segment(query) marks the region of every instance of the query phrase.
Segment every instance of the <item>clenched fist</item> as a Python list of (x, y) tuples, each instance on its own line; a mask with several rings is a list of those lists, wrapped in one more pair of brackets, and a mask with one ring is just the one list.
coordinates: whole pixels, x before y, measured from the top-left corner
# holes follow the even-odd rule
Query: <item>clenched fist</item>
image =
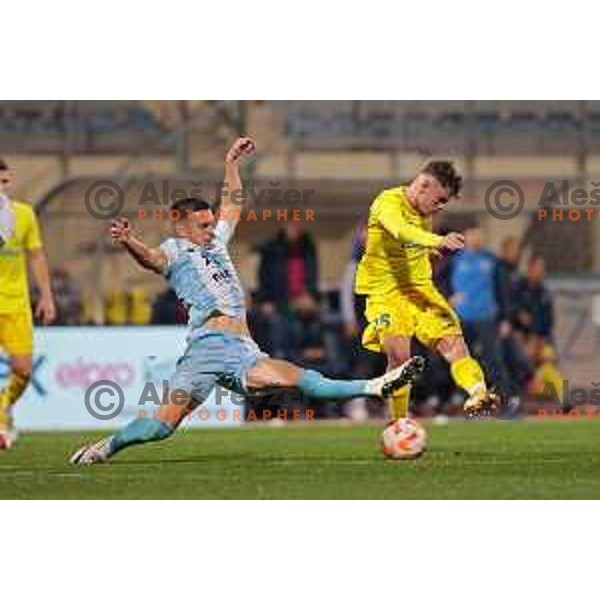
[(114, 243), (125, 243), (127, 240), (131, 232), (130, 224), (128, 219), (124, 217), (120, 217), (115, 219), (111, 222), (110, 233), (111, 238)]
[(452, 232), (444, 236), (438, 248), (451, 251), (455, 251), (464, 248), (465, 242), (464, 235), (456, 232)]
[(241, 136), (235, 141), (226, 154), (226, 163), (238, 164), (248, 157), (253, 154), (256, 148), (256, 143), (252, 138), (245, 136)]

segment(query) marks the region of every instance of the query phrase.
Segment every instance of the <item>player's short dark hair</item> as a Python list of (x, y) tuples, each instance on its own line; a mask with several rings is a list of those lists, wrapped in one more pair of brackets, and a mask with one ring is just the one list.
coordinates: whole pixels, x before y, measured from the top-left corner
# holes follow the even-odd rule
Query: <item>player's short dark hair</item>
[(191, 212), (197, 212), (207, 210), (213, 212), (212, 206), (206, 201), (202, 199), (190, 197), (190, 198), (179, 199), (172, 204), (169, 212), (172, 213), (175, 211), (180, 213), (180, 218), (183, 218)]
[(458, 197), (462, 188), (462, 178), (458, 173), (452, 162), (448, 161), (429, 161), (421, 171), (423, 173), (433, 176), (442, 186), (448, 190), (451, 197)]
[(8, 164), (1, 158), (0, 159), (0, 171), (5, 171), (9, 170)]

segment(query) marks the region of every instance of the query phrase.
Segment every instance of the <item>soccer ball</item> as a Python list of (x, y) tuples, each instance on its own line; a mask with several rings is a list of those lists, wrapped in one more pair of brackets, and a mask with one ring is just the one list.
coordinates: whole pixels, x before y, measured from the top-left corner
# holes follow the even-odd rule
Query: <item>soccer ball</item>
[(383, 453), (388, 458), (400, 460), (405, 459), (413, 459), (418, 457), (425, 451), (426, 447), (427, 435), (425, 429), (416, 421), (407, 417), (391, 424), (384, 430), (382, 435)]
[(3, 430), (0, 434), (0, 450), (9, 450), (12, 446), (16, 438), (9, 432), (4, 432)]

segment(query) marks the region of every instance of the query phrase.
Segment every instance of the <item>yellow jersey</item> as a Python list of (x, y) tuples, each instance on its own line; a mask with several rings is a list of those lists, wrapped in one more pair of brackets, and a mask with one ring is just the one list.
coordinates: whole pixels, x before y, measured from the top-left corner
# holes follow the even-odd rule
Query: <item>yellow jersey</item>
[(11, 314), (27, 312), (31, 311), (28, 284), (28, 273), (27, 252), (41, 248), (42, 244), (37, 220), (33, 208), (29, 205), (20, 201), (10, 200), (11, 206), (14, 213), (14, 232), (0, 248), (0, 314)]
[(432, 281), (432, 272), (430, 258), (430, 249), (438, 246), (443, 238), (431, 232), (432, 226), (431, 217), (422, 215), (413, 207), (408, 198), (406, 187), (398, 187), (383, 191), (375, 200), (371, 206), (367, 225), (367, 236), (365, 252), (358, 266), (355, 285), (355, 289), (358, 294), (384, 294), (396, 288), (404, 288)]

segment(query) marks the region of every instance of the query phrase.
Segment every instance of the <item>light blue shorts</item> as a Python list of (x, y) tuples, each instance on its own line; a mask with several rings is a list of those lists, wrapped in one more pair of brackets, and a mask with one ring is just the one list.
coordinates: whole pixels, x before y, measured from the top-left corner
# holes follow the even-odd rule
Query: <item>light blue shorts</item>
[(266, 353), (262, 352), (254, 341), (247, 337), (234, 335), (229, 333), (208, 329), (196, 329), (190, 335), (185, 353), (177, 362), (176, 370), (169, 383), (170, 389), (180, 389), (189, 393), (199, 402), (206, 400), (210, 392), (216, 384), (240, 394), (247, 394), (246, 381), (246, 376), (249, 370), (260, 360), (269, 357)]

